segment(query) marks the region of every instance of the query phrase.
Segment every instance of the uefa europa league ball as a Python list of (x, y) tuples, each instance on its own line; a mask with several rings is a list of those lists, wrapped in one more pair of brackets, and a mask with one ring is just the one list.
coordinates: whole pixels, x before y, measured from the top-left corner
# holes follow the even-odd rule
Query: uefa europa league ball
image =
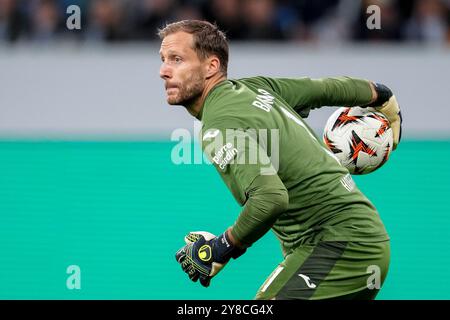
[(351, 174), (366, 174), (374, 171), (384, 165), (389, 158), (391, 152), (393, 147), (393, 134), (388, 121), (384, 115), (378, 112), (364, 108), (358, 107), (341, 107), (334, 112), (329, 118), (324, 128), (323, 137), (324, 142)]

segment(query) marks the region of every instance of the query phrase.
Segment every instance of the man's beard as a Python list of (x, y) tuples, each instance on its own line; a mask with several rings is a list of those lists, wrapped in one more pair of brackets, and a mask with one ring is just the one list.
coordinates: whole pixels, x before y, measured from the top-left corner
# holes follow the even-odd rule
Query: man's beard
[(191, 106), (202, 94), (204, 89), (204, 79), (200, 72), (193, 72), (190, 77), (177, 87), (178, 91), (177, 95), (168, 98), (168, 103), (171, 105), (181, 105), (187, 107)]

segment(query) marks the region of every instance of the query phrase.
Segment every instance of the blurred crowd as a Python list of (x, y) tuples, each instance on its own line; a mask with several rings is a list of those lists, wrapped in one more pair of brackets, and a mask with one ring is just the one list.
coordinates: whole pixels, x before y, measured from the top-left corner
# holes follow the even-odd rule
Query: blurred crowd
[[(260, 0), (0, 0), (0, 43), (73, 41), (88, 42), (150, 41), (157, 39), (156, 33), (158, 28), (169, 22), (184, 19), (204, 19), (217, 23), (231, 41), (238, 40), (284, 40), (305, 42), (383, 41), (434, 43), (439, 44), (450, 44), (450, 0)], [(81, 8), (81, 30), (67, 30), (66, 21), (70, 15), (65, 9), (74, 4)], [(369, 29), (366, 24), (370, 14), (366, 12), (368, 5), (376, 5), (380, 7), (381, 29)]]

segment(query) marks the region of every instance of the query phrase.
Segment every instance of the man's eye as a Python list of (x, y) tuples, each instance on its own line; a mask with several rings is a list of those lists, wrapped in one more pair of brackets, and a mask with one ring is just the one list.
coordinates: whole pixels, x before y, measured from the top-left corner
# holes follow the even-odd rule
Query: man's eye
[(174, 61), (177, 63), (181, 62), (183, 60), (179, 57), (175, 57)]

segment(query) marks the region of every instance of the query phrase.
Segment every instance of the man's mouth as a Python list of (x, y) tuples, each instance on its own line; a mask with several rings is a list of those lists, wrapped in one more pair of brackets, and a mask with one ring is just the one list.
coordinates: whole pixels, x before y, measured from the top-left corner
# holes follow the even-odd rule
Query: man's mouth
[(173, 84), (166, 84), (166, 87), (165, 85), (166, 90), (168, 90), (177, 88), (179, 87)]

